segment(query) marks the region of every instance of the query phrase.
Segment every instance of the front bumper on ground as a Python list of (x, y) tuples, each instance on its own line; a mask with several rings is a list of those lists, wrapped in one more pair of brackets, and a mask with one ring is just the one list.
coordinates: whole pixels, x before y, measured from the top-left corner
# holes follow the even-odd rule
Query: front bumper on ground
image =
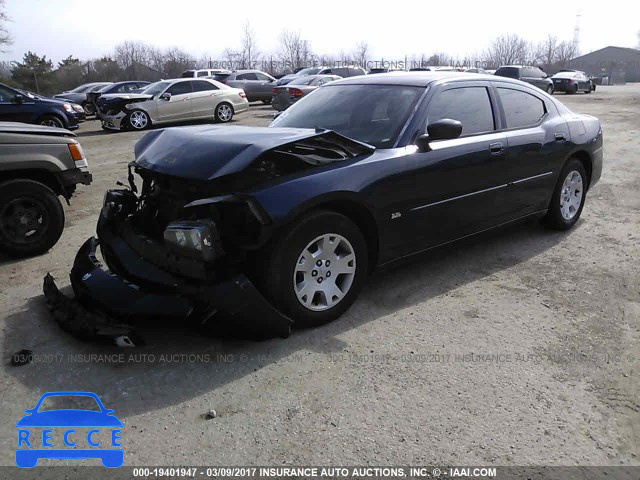
[(195, 326), (207, 324), (209, 331), (214, 330), (220, 321), (220, 330), (230, 329), (250, 338), (285, 338), (290, 334), (292, 321), (274, 308), (260, 293), (244, 274), (238, 273), (221, 282), (213, 284), (187, 284), (141, 259), (121, 238), (113, 237), (107, 239), (109, 255), (116, 256), (118, 261), (128, 269), (132, 278), (158, 279), (159, 283), (152, 284), (149, 280), (135, 283), (103, 267), (97, 257), (98, 239), (91, 237), (82, 246), (77, 254), (70, 275), (71, 282), (76, 298), (71, 300), (59, 291), (50, 275), (45, 276), (43, 288), (48, 305), (54, 317), (63, 329), (82, 339), (109, 339), (121, 346), (134, 346), (142, 341), (136, 330), (137, 321), (173, 320), (182, 322), (189, 321)]

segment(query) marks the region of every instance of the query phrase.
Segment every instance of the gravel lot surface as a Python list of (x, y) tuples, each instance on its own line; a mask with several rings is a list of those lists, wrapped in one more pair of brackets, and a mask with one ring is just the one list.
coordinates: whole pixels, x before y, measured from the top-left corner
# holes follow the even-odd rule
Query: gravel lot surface
[[(68, 292), (68, 273), (77, 249), (93, 232), (104, 191), (126, 178), (126, 169), (140, 132), (105, 133), (96, 120), (84, 123), (78, 133), (95, 178), (91, 187), (80, 187), (66, 210), (66, 229), (59, 243), (45, 256), (17, 261), (0, 256), (0, 370), (0, 465), (13, 465), (17, 435), (15, 423), (48, 390), (80, 390), (96, 392), (124, 423), (122, 438), (126, 465), (265, 465), (269, 464), (370, 465), (640, 465), (640, 342), (640, 84), (600, 88), (591, 95), (556, 95), (574, 111), (598, 116), (604, 125), (605, 161), (602, 180), (589, 194), (580, 222), (568, 233), (551, 232), (532, 222), (428, 255), (374, 276), (358, 300), (342, 319), (321, 328), (296, 332), (288, 339), (255, 343), (205, 338), (186, 328), (164, 329), (145, 333), (148, 345), (133, 350), (83, 343), (62, 332), (46, 310), (41, 290), (42, 278), (49, 271)], [(273, 109), (257, 105), (234, 121), (238, 125), (268, 125)], [(32, 349), (38, 362), (19, 367), (9, 365), (11, 355), (22, 348)], [(201, 415), (214, 408), (217, 417), (206, 421)], [(43, 466), (66, 462), (42, 460)]]

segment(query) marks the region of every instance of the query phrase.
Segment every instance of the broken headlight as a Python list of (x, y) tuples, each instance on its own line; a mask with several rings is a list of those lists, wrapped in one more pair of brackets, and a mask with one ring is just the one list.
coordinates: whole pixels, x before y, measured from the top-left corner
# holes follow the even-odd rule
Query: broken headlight
[(219, 235), (215, 223), (211, 220), (198, 220), (194, 221), (180, 221), (169, 224), (164, 231), (164, 241), (171, 247), (176, 247), (186, 254), (191, 256), (196, 255), (207, 261), (211, 261), (218, 257), (223, 253), (220, 246)]

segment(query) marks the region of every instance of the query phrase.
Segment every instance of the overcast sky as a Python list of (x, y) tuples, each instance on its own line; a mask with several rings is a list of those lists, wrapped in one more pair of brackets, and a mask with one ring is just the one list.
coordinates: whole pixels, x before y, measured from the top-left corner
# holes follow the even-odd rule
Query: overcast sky
[(372, 2), (355, 2), (347, 0), (228, 1), (198, 0), (6, 0), (6, 12), (12, 20), (7, 26), (15, 41), (7, 53), (0, 54), (0, 60), (21, 60), (24, 53), (29, 50), (57, 61), (70, 55), (84, 60), (111, 53), (115, 45), (125, 40), (139, 40), (162, 48), (176, 46), (187, 51), (198, 59), (206, 55), (219, 60), (225, 47), (238, 48), (244, 21), (249, 20), (256, 34), (259, 52), (277, 52), (279, 33), (284, 29), (298, 31), (310, 42), (315, 53), (337, 55), (340, 51), (351, 52), (359, 40), (369, 43), (372, 59), (401, 59), (406, 55), (444, 52), (460, 57), (482, 52), (495, 37), (503, 33), (514, 33), (533, 41), (542, 41), (550, 32), (562, 40), (572, 40), (577, 16), (580, 12), (580, 51), (585, 53), (610, 45), (632, 47), (638, 45), (637, 32), (640, 28), (638, 7), (631, 7), (636, 2), (579, 0), (579, 10), (568, 5), (573, 2), (507, 1), (417, 1), (403, 0)]

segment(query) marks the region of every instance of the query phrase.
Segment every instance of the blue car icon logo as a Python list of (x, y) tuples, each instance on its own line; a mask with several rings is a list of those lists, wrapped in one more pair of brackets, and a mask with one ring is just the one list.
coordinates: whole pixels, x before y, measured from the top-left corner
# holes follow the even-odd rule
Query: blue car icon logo
[[(18, 446), (15, 453), (16, 466), (23, 468), (31, 468), (36, 466), (39, 459), (43, 458), (56, 459), (88, 459), (99, 458), (106, 468), (120, 468), (124, 462), (124, 454), (120, 443), (122, 422), (113, 414), (114, 410), (105, 408), (96, 393), (75, 391), (48, 392), (42, 395), (34, 408), (25, 410), (26, 414), (15, 424), (18, 429)], [(90, 401), (94, 399), (97, 409), (49, 409), (40, 411), (44, 401), (53, 397), (70, 397), (74, 400)], [(59, 399), (55, 398), (47, 402)]]

